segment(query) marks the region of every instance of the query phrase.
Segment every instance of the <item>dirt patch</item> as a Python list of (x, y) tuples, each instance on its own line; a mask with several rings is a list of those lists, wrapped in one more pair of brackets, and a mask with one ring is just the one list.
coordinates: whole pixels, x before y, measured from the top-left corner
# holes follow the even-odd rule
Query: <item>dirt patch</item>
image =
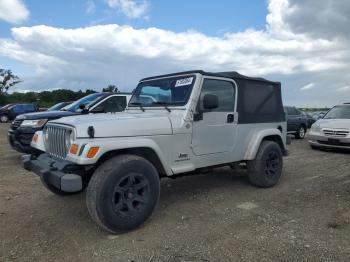
[(350, 155), (345, 153), (318, 151), (310, 149), (306, 141), (294, 140), (289, 148), (291, 154), (284, 159), (283, 177), (276, 187), (269, 189), (262, 189), (254, 187), (250, 184), (244, 172), (235, 172), (225, 167), (209, 174), (182, 178), (174, 180), (166, 179), (162, 181), (161, 196), (159, 204), (151, 218), (141, 227), (131, 232), (119, 235), (111, 235), (100, 229), (91, 221), (85, 206), (85, 193), (67, 197), (59, 197), (47, 191), (42, 185), (38, 177), (26, 171), (21, 167), (20, 154), (10, 149), (6, 140), (8, 125), (0, 124), (0, 261), (190, 261), (350, 261), (350, 230), (349, 221), (350, 199)]

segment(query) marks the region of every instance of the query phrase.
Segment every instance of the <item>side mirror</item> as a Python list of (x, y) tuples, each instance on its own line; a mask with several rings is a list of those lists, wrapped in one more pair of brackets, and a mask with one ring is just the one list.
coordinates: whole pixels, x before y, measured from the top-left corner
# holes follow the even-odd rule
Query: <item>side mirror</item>
[(84, 104), (80, 104), (79, 107), (79, 109), (84, 110), (86, 106)]
[(218, 96), (214, 94), (205, 94), (203, 100), (203, 108), (206, 110), (211, 110), (213, 109), (218, 108), (219, 105)]

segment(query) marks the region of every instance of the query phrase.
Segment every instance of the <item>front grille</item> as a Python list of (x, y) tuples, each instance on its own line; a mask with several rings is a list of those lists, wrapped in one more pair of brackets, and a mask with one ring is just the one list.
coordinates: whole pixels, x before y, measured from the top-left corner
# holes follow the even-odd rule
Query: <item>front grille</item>
[(345, 130), (328, 129), (323, 129), (323, 134), (324, 132), (325, 136), (340, 137), (346, 137), (349, 133), (349, 131)]
[(63, 159), (65, 159), (68, 152), (70, 146), (67, 142), (71, 133), (73, 131), (71, 128), (59, 125), (53, 125), (47, 124), (44, 130), (45, 144), (47, 153), (56, 158)]
[(15, 130), (20, 126), (23, 121), (23, 120), (16, 119), (12, 122), (11, 127), (11, 129)]

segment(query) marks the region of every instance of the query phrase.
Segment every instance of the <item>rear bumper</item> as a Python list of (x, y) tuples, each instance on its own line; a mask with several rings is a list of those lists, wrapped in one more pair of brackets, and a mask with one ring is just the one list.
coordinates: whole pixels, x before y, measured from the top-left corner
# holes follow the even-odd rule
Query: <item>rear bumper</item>
[(23, 155), (22, 158), (23, 167), (27, 170), (33, 172), (41, 177), (42, 180), (47, 184), (51, 185), (60, 190), (66, 192), (78, 192), (83, 189), (83, 185), (82, 176), (75, 173), (76, 172), (81, 172), (84, 170), (84, 166), (79, 166), (67, 161), (63, 160), (58, 160), (54, 159), (50, 156), (45, 153), (37, 157), (37, 158), (31, 155)]

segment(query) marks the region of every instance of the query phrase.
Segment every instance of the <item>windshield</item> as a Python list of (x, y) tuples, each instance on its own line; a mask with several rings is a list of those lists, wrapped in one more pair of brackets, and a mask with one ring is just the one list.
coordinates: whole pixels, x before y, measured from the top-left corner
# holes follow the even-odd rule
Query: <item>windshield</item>
[(13, 104), (8, 104), (2, 107), (0, 107), (2, 109), (6, 109), (13, 106)]
[(56, 104), (53, 106), (47, 109), (47, 111), (54, 111), (59, 110), (65, 106), (66, 106), (70, 103), (65, 102), (61, 102), (61, 103)]
[(337, 106), (333, 108), (322, 118), (327, 119), (350, 119), (350, 106)]
[(69, 105), (62, 108), (61, 110), (64, 111), (79, 112), (83, 111), (78, 107), (81, 105), (85, 105), (85, 108), (88, 109), (90, 105), (91, 105), (103, 98), (106, 95), (103, 93), (96, 93), (89, 95), (82, 98), (76, 101)]
[(195, 81), (195, 75), (188, 75), (190, 76), (173, 77), (162, 79), (155, 80), (151, 80), (139, 83), (128, 105), (132, 107), (139, 106), (151, 106), (172, 105), (185, 105), (191, 93), (191, 91)]

